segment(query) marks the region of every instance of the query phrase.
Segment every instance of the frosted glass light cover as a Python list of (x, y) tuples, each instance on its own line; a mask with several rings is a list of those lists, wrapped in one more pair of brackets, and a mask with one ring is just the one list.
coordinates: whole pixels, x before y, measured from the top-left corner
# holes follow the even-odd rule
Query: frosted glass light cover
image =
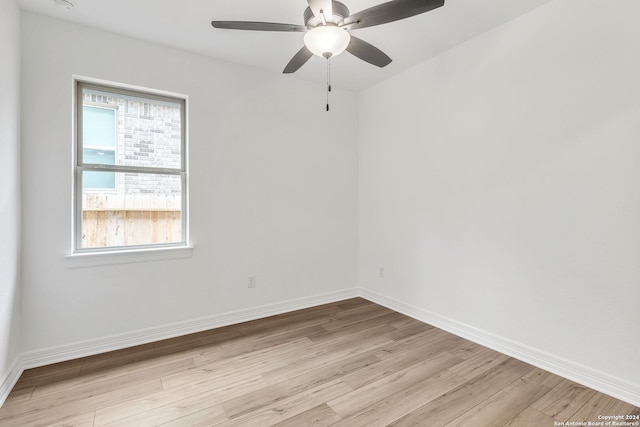
[(334, 25), (320, 25), (307, 32), (304, 37), (304, 42), (308, 49), (315, 55), (323, 57), (325, 53), (330, 53), (330, 56), (335, 56), (343, 52), (349, 44), (351, 36), (346, 30)]
[(68, 11), (72, 10), (75, 6), (75, 4), (70, 0), (54, 0), (54, 4), (59, 8), (68, 10)]

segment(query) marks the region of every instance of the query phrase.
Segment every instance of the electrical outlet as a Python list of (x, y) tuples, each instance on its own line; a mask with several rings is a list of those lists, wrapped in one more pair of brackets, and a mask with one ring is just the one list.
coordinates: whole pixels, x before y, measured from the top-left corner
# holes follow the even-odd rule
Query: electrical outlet
[(379, 270), (379, 276), (380, 278), (384, 278), (385, 276), (385, 272), (384, 267), (380, 267)]
[(256, 276), (249, 276), (248, 279), (248, 288), (255, 288), (256, 286)]

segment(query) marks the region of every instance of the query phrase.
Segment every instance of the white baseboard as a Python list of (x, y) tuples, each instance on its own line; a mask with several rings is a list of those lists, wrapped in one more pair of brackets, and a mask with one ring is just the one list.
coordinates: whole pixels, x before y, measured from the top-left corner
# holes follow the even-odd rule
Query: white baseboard
[(457, 321), (397, 300), (367, 289), (360, 289), (360, 296), (378, 304), (479, 344), (520, 360), (560, 376), (636, 406), (640, 407), (640, 385), (625, 380), (546, 352), (525, 345)]
[(359, 289), (353, 288), (345, 290), (285, 301), (227, 313), (199, 318), (167, 325), (110, 336), (28, 352), (19, 355), (9, 371), (0, 377), (0, 408), (24, 370), (125, 348), (212, 329), (293, 311), (347, 299), (359, 296)]
[(13, 388), (22, 374), (23, 370), (20, 360), (22, 358), (18, 356), (10, 367), (7, 372), (3, 374), (0, 378), (0, 406), (1, 408), (6, 399)]

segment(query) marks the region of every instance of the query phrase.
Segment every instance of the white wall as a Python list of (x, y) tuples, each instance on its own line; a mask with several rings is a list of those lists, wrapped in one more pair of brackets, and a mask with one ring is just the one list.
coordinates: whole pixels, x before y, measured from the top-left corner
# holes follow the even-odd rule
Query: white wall
[[(323, 85), (310, 84), (287, 76), (279, 76), (28, 13), (22, 13), (24, 119), (23, 123), (24, 319), (25, 325), (24, 350), (28, 352), (154, 327), (349, 289), (357, 285), (357, 97), (351, 92), (335, 91), (330, 115), (324, 111)], [(72, 116), (71, 95), (73, 74), (186, 94), (189, 98), (191, 232), (195, 248), (192, 258), (167, 261), (76, 269), (70, 269), (65, 256), (70, 250)], [(247, 276), (257, 275), (257, 288), (247, 289)]]
[(0, 231), (1, 235), (0, 252), (0, 402), (2, 401), (4, 389), (12, 384), (2, 383), (6, 380), (11, 381), (8, 377), (10, 368), (16, 360), (20, 350), (20, 235), (20, 135), (19, 131), (20, 115), (20, 45), (19, 10), (15, 1), (11, 0), (0, 2)]
[[(628, 385), (640, 393), (640, 220), (640, 3), (636, 0), (614, 0), (605, 4), (595, 0), (556, 0), (360, 94), (360, 281), (374, 295), (432, 317), (470, 326), (503, 342), (517, 343), (570, 365)], [(385, 268), (385, 278), (378, 277), (380, 266)]]

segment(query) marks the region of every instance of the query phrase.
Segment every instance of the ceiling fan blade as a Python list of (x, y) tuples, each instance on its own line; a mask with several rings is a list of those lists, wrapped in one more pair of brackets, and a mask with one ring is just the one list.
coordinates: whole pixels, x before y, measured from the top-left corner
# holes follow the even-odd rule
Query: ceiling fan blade
[(307, 31), (307, 27), (299, 25), (263, 22), (233, 21), (212, 21), (211, 23), (213, 27), (223, 29), (247, 30), (260, 31), (273, 31), (296, 32), (303, 32)]
[(287, 74), (289, 73), (293, 73), (299, 69), (303, 65), (314, 55), (306, 46), (303, 46), (294, 56), (287, 65), (283, 71), (283, 73)]
[(444, 5), (445, 0), (393, 0), (364, 10), (345, 18), (343, 27), (350, 30), (369, 27), (383, 24), (411, 17), (440, 7)]
[(384, 67), (393, 61), (392, 59), (379, 49), (372, 45), (356, 37), (351, 36), (351, 40), (346, 50), (355, 56), (373, 65), (380, 67)]
[(332, 4), (332, 0), (308, 0), (309, 6), (313, 13), (315, 17), (321, 19), (321, 14), (325, 15), (325, 20), (329, 21), (333, 15)]

